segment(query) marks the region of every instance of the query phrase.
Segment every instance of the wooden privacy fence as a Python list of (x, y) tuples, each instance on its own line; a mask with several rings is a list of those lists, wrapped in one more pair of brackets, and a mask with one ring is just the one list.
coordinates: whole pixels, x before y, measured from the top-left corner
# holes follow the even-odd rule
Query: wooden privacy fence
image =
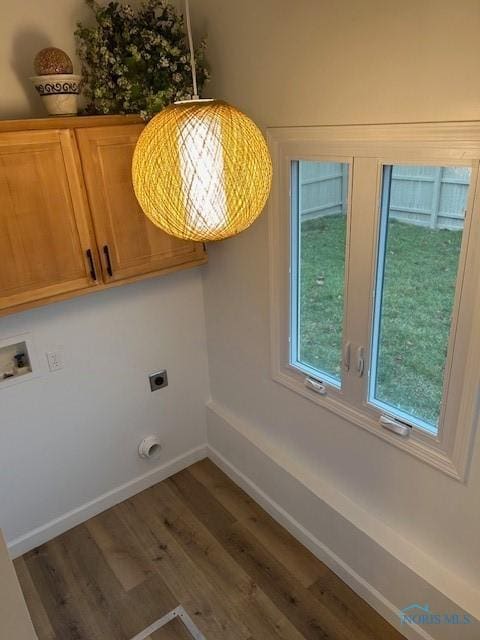
[[(440, 167), (395, 165), (392, 170), (392, 177), (390, 207), (390, 217), (403, 222), (436, 229), (462, 229), (464, 221), (470, 177), (470, 167)], [(299, 164), (299, 207), (302, 220), (344, 213), (348, 188), (348, 164), (302, 161)]]
[(299, 191), (299, 208), (301, 220), (305, 220), (344, 213), (348, 190), (348, 165), (336, 163), (300, 161), (298, 167)]

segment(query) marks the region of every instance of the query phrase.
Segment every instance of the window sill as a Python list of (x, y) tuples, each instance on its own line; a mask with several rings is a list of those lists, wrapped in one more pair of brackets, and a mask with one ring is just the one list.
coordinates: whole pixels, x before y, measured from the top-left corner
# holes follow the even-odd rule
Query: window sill
[[(344, 402), (328, 395), (320, 395), (304, 386), (304, 376), (275, 366), (272, 374), (273, 380), (334, 414), (363, 429), (394, 446), (402, 450), (451, 477), (464, 483), (467, 473), (467, 464), (461, 460), (456, 460), (454, 455), (450, 455), (446, 452), (439, 449), (438, 440), (425, 436), (419, 436), (414, 432), (406, 439), (382, 428), (371, 416)], [(430, 444), (427, 440), (432, 440)]]

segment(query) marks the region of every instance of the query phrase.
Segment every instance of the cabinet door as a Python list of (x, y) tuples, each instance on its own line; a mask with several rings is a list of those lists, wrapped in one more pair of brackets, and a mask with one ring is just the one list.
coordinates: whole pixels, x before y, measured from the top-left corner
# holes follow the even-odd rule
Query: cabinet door
[(88, 194), (105, 280), (110, 281), (126, 279), (157, 272), (185, 264), (205, 262), (205, 251), (201, 244), (177, 239), (168, 235), (151, 223), (143, 213), (136, 199), (133, 188), (131, 174), (132, 157), (136, 142), (144, 125), (138, 124), (92, 128), (76, 130)]
[(34, 301), (57, 297), (67, 293), (95, 286), (94, 251), (93, 236), (90, 232), (88, 206), (82, 187), (82, 176), (75, 138), (71, 131), (25, 131), (0, 134), (0, 311), (29, 304)]

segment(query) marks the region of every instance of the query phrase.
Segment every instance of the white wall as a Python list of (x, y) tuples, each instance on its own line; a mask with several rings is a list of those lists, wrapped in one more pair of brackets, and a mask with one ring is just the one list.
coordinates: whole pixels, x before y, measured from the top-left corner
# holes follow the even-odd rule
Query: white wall
[[(208, 396), (208, 385), (201, 283), (198, 269), (123, 287), (0, 319), (0, 338), (26, 331), (32, 332), (42, 373), (38, 378), (0, 390), (0, 524), (15, 554), (57, 532), (63, 527), (51, 528), (49, 522), (139, 478), (131, 488), (132, 493), (144, 487), (143, 475), (156, 468), (160, 475), (151, 477), (151, 483), (158, 481), (165, 470), (158, 468), (205, 444), (204, 404)], [(165, 446), (156, 462), (144, 462), (137, 456), (136, 446), (148, 434), (158, 434)], [(57, 345), (64, 346), (65, 369), (49, 373), (44, 353)], [(146, 375), (161, 368), (168, 369), (169, 384), (167, 388), (151, 393)], [(116, 499), (114, 495), (99, 504), (104, 507)], [(29, 532), (47, 526), (30, 537)], [(118, 500), (126, 496), (121, 491)], [(66, 525), (75, 521), (66, 519)]]
[[(202, 289), (200, 270), (195, 269), (45, 307), (0, 319), (0, 339), (26, 331), (32, 332), (41, 367), (41, 375), (37, 379), (0, 390), (0, 523), (14, 553), (19, 553), (112, 502), (155, 481), (182, 463), (182, 456), (195, 449), (193, 456), (204, 454), (205, 432), (205, 403), (208, 396), (208, 384)], [(73, 33), (76, 21), (87, 16), (83, 0), (23, 0), (3, 7), (0, 23), (0, 117), (19, 117), (43, 115), (41, 104), (26, 77), (32, 75), (31, 62), (38, 49), (49, 44), (59, 46), (74, 54)], [(156, 463), (142, 462), (136, 455), (136, 447), (141, 438), (151, 433), (159, 434), (165, 447)], [(45, 352), (60, 344), (65, 349), (65, 369), (54, 373), (47, 371)], [(153, 393), (149, 391), (147, 374), (160, 368), (168, 368), (169, 388)], [(187, 455), (183, 460), (186, 465), (193, 457)], [(143, 475), (156, 469), (152, 476)]]
[(84, 21), (89, 19), (90, 11), (83, 0), (43, 0), (39, 2), (32, 0), (23, 0), (19, 2), (2, 2), (0, 26), (0, 86), (2, 87), (0, 105), (0, 118), (37, 117), (45, 115), (41, 102), (29, 78), (34, 75), (33, 58), (40, 49), (49, 46), (56, 46), (65, 50), (74, 61), (74, 71), (79, 73), (80, 67), (75, 57), (75, 45), (73, 33), (79, 20)]
[[(242, 108), (263, 126), (304, 125), (480, 119), (480, 84), (477, 80), (480, 55), (480, 1), (408, 0), (399, 3), (393, 0), (339, 0), (335, 2), (308, 0), (245, 0), (225, 3), (221, 0), (203, 0), (197, 11), (196, 22), (209, 32), (213, 82), (209, 92)], [(480, 508), (480, 443), (477, 439), (469, 482), (463, 485), (271, 381), (269, 363), (269, 338), (267, 218), (263, 216), (250, 230), (235, 239), (210, 247), (210, 262), (205, 272), (205, 301), (211, 388), (214, 406), (235, 416), (247, 436), (286, 468), (295, 468), (298, 477), (314, 490), (321, 486), (331, 487), (360, 509), (366, 522), (380, 521), (402, 540), (429, 558), (432, 566), (445, 569), (458, 581), (457, 598), (477, 593), (480, 603)], [(218, 437), (219, 421), (209, 433), (211, 446), (218, 446), (227, 459), (235, 453)], [(248, 451), (244, 451), (244, 465), (248, 467)]]

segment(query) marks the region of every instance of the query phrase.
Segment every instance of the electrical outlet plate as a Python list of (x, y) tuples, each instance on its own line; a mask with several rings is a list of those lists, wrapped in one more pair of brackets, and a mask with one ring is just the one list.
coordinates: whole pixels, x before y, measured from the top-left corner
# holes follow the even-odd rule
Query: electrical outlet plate
[(164, 369), (157, 372), (153, 373), (148, 376), (149, 378), (150, 388), (152, 392), (163, 388), (168, 386), (168, 381), (167, 370)]
[(60, 370), (64, 368), (64, 364), (63, 349), (60, 347), (55, 348), (57, 349), (47, 352), (46, 351), (46, 356), (48, 364), (49, 370), (52, 372)]

